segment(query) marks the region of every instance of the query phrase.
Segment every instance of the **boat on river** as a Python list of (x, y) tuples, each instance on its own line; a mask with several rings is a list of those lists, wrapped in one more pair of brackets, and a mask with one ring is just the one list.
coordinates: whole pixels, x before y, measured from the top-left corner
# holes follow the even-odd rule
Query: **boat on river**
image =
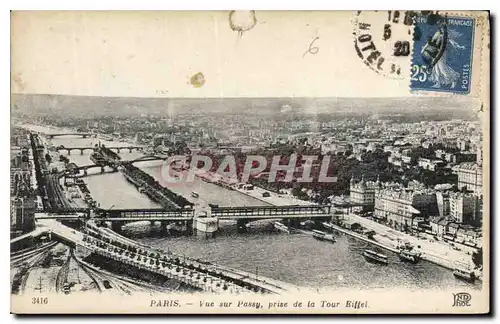
[(199, 198), (199, 194), (197, 192), (193, 191), (192, 190), (191, 195), (193, 198)]
[(402, 249), (401, 251), (400, 249), (399, 256), (400, 260), (409, 262), (413, 263), (417, 263), (420, 261), (421, 257), (421, 252), (414, 250), (406, 250)]
[(321, 241), (328, 241), (333, 243), (336, 242), (336, 241), (332, 234), (328, 234), (324, 232), (317, 230), (313, 230), (312, 233), (314, 238), (315, 238)]
[(458, 267), (454, 269), (453, 274), (455, 278), (471, 283), (475, 282), (476, 278), (477, 279), (475, 274), (472, 270), (459, 267)]
[(363, 255), (368, 262), (373, 262), (382, 264), (387, 265), (388, 263), (388, 257), (385, 255), (372, 250), (366, 249), (368, 250), (364, 250)]
[(283, 232), (289, 234), (291, 233), (289, 227), (280, 222), (276, 221), (277, 222), (273, 222), (273, 225), (275, 229), (281, 232)]
[(420, 261), (422, 253), (414, 248), (409, 242), (406, 242), (405, 244), (399, 247), (399, 256), (400, 260), (410, 262), (412, 263), (416, 263)]

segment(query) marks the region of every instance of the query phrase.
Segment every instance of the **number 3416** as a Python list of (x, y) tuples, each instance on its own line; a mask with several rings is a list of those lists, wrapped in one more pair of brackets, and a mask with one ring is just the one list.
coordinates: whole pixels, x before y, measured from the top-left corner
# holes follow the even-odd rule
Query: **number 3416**
[(32, 304), (34, 304), (45, 305), (49, 303), (49, 301), (47, 297), (32, 297)]
[(411, 69), (412, 73), (411, 78), (412, 81), (416, 81), (423, 82), (427, 81), (428, 76), (430, 73), (427, 66), (423, 65), (413, 65)]

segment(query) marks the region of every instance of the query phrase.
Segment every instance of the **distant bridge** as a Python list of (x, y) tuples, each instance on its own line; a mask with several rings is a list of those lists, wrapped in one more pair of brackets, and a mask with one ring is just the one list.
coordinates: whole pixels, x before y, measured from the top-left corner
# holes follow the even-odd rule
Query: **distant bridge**
[[(95, 147), (68, 147), (60, 146), (55, 148), (55, 151), (59, 152), (62, 151), (66, 151), (70, 156), (71, 152), (71, 151), (76, 150), (76, 151), (80, 150), (80, 154), (83, 154), (85, 150), (92, 151), (96, 149)], [(119, 153), (123, 150), (128, 150), (129, 152), (130, 153), (134, 151), (142, 151), (144, 147), (140, 146), (106, 146), (107, 149), (113, 150)]]
[(97, 137), (97, 134), (87, 133), (77, 132), (73, 133), (69, 132), (67, 133), (56, 133), (46, 134), (46, 137), (50, 139), (55, 138), (53, 137), (68, 136), (80, 136), (83, 138), (91, 137), (92, 136)]
[[(62, 170), (64, 171), (59, 172), (59, 177), (61, 177), (65, 176), (69, 178), (75, 178), (84, 177), (88, 175), (88, 170), (95, 168), (97, 168), (101, 169), (101, 173), (105, 173), (106, 171), (106, 167), (111, 169), (111, 170), (107, 172), (117, 172), (119, 163), (115, 166), (103, 166), (94, 164), (90, 165), (80, 166), (74, 168), (68, 169)], [(83, 174), (80, 174), (81, 171), (83, 171)]]
[[(101, 168), (101, 174), (106, 172), (106, 169), (107, 168), (111, 168), (111, 170), (107, 172), (118, 172), (118, 167), (125, 163), (132, 163), (150, 161), (161, 160), (165, 160), (169, 157), (151, 156), (144, 156), (133, 160), (125, 161), (112, 161), (108, 162), (108, 165), (99, 165), (95, 164), (80, 166), (63, 170), (59, 172), (59, 176), (62, 177), (64, 176), (72, 178), (84, 177), (88, 175), (88, 170), (95, 168)], [(79, 173), (83, 170), (83, 174)], [(78, 173), (80, 174), (73, 174)]]
[(123, 163), (131, 163), (147, 161), (162, 160), (167, 160), (169, 156), (150, 155), (146, 155), (135, 159), (127, 161), (123, 161)]

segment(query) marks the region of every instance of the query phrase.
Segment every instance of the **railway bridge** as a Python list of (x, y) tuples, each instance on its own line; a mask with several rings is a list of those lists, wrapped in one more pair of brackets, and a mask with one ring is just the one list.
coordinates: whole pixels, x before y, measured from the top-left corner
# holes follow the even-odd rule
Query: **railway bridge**
[[(172, 223), (177, 223), (188, 233), (192, 233), (193, 228), (197, 228), (195, 222), (200, 218), (214, 220), (218, 229), (218, 220), (235, 220), (237, 223), (238, 231), (242, 232), (246, 231), (246, 226), (249, 222), (266, 219), (281, 219), (292, 226), (297, 227), (301, 220), (312, 219), (320, 221), (327, 221), (331, 220), (332, 215), (331, 211), (332, 205), (312, 205), (304, 206), (295, 205), (291, 206), (259, 206), (237, 207), (213, 207), (205, 208), (206, 213), (201, 213), (197, 210), (192, 208), (167, 209), (159, 208), (146, 209), (142, 208), (134, 209), (114, 209), (108, 210), (96, 208), (93, 213), (95, 218), (103, 221), (110, 222), (114, 231), (121, 231), (121, 226), (127, 223), (141, 221), (160, 222), (163, 228)], [(69, 221), (79, 221), (83, 217), (69, 216), (60, 211), (57, 213), (48, 214), (39, 218), (48, 219), (57, 219)]]
[(58, 173), (59, 177), (74, 178), (79, 178), (84, 177), (89, 175), (88, 171), (94, 169), (100, 169), (100, 174), (107, 172), (117, 172), (120, 164), (116, 163), (112, 165), (103, 166), (105, 165), (89, 164), (91, 165), (80, 166), (64, 170), (63, 170)]

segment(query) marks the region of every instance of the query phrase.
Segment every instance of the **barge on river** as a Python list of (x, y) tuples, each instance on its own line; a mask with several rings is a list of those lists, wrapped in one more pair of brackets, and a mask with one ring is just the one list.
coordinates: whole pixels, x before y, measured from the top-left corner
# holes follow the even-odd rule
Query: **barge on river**
[(289, 227), (280, 222), (276, 221), (277, 222), (273, 222), (273, 225), (275, 229), (281, 232), (288, 234), (292, 233), (291, 232)]
[(317, 230), (313, 230), (312, 233), (313, 237), (321, 241), (328, 241), (333, 243), (336, 242), (336, 241), (332, 234), (328, 234), (324, 232)]
[(388, 263), (388, 257), (385, 255), (381, 253), (376, 252), (372, 250), (366, 249), (368, 250), (364, 250), (363, 255), (368, 262), (380, 263), (381, 264), (387, 265)]
[(453, 272), (454, 277), (461, 280), (466, 281), (464, 282), (474, 283), (476, 279), (477, 279), (475, 274), (474, 271), (468, 269), (460, 268), (455, 268), (455, 269)]

